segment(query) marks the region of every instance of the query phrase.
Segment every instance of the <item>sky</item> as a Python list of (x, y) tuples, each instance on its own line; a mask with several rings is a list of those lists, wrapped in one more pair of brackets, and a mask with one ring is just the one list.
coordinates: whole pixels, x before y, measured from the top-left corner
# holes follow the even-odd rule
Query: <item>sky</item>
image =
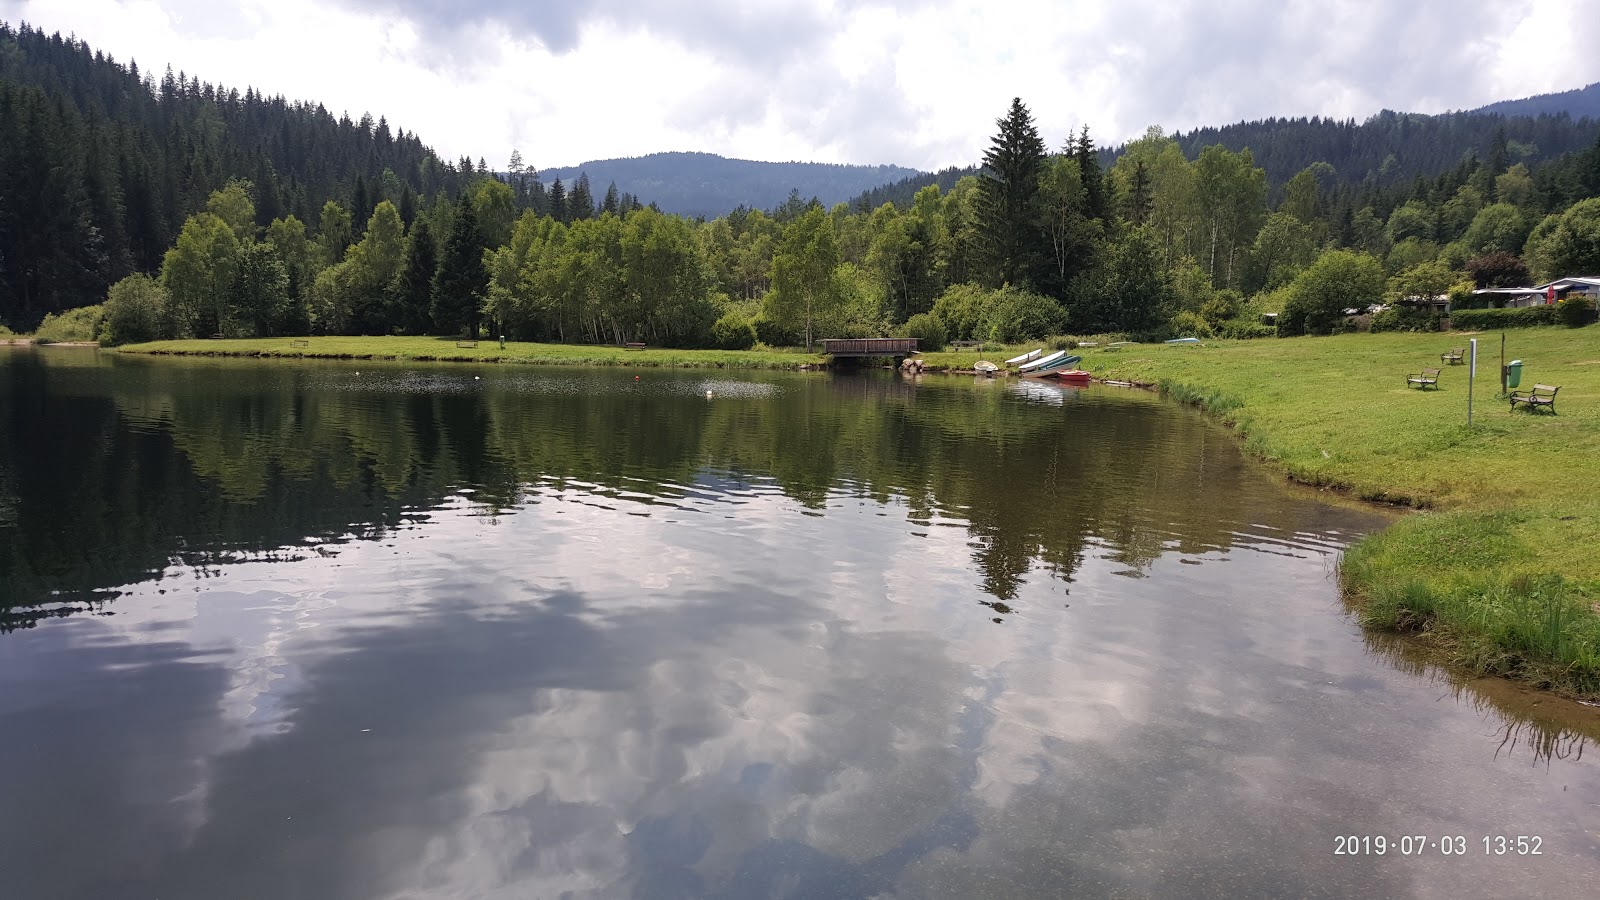
[(1085, 123), (1100, 144), (1117, 144), (1157, 124), (1170, 131), (1277, 115), (1364, 118), (1382, 109), (1439, 112), (1600, 82), (1600, 5), (1589, 0), (1121, 0), (1115, 3), (958, 0), (595, 0), (561, 3), (530, 0), (0, 0), (0, 19), (74, 35), (118, 59), (160, 73), (168, 64), (207, 81), (324, 103), (331, 111), (387, 116), (392, 126), (416, 132), (445, 158), (480, 157), (501, 168), (515, 148), (538, 169), (671, 150), (707, 151), (747, 159), (906, 165), (927, 170), (976, 162), (1013, 96), (1024, 99), (1051, 147)]

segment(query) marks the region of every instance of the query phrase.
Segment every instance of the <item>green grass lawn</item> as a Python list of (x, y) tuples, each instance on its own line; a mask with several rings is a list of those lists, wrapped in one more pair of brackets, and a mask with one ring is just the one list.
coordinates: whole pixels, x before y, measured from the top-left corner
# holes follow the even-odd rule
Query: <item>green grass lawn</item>
[[(1510, 675), (1570, 694), (1600, 696), (1600, 489), (1600, 328), (1507, 330), (1506, 356), (1524, 361), (1522, 388), (1537, 382), (1561, 386), (1554, 415), (1511, 409), (1499, 394), (1500, 333), (1481, 333), (1471, 429), (1467, 427), (1468, 367), (1441, 365), (1439, 355), (1472, 337), (1455, 334), (1354, 334), (1335, 337), (1206, 342), (1202, 345), (1135, 345), (1117, 351), (1083, 348), (1081, 367), (1103, 378), (1155, 383), (1175, 398), (1203, 406), (1238, 429), (1248, 449), (1304, 483), (1347, 490), (1363, 498), (1408, 504), (1426, 509), (1359, 543), (1346, 554), (1340, 578), (1370, 626), (1420, 631), (1474, 671)], [(1442, 366), (1438, 390), (1408, 389), (1404, 377), (1424, 366)]]
[(473, 347), (460, 347), (454, 338), (384, 336), (380, 337), (331, 337), (218, 340), (171, 340), (129, 345), (116, 349), (124, 353), (235, 356), (471, 361), (566, 365), (602, 365), (648, 367), (689, 367), (767, 369), (795, 368), (825, 361), (821, 355), (786, 350), (760, 351), (689, 350), (650, 348), (634, 351), (619, 347), (508, 342), (502, 351), (498, 340), (482, 339)]

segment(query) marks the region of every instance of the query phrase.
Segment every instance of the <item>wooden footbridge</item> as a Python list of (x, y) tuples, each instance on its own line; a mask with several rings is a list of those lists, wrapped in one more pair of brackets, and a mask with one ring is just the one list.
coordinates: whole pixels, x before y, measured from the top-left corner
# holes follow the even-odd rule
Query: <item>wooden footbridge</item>
[(837, 358), (891, 357), (900, 358), (907, 357), (918, 353), (918, 338), (858, 338), (856, 339), (822, 339), (824, 354)]

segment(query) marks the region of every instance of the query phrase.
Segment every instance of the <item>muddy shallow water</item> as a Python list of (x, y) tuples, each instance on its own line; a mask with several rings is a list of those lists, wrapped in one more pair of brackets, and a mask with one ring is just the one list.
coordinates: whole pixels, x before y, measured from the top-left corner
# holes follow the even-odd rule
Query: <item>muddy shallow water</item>
[[(981, 380), (882, 376), (122, 359), (93, 350), (0, 349), (0, 765), (10, 776), (0, 812), (0, 894), (25, 898), (1372, 896), (1584, 896), (1600, 878), (1600, 765), (1593, 717), (1500, 683), (1463, 682), (1431, 668), (1403, 644), (1364, 635), (1339, 604), (1332, 574), (1341, 547), (1387, 520), (1377, 512), (1284, 489), (1199, 415), (1138, 391)], [(1538, 837), (1538, 855), (1519, 855), (1516, 837)]]

